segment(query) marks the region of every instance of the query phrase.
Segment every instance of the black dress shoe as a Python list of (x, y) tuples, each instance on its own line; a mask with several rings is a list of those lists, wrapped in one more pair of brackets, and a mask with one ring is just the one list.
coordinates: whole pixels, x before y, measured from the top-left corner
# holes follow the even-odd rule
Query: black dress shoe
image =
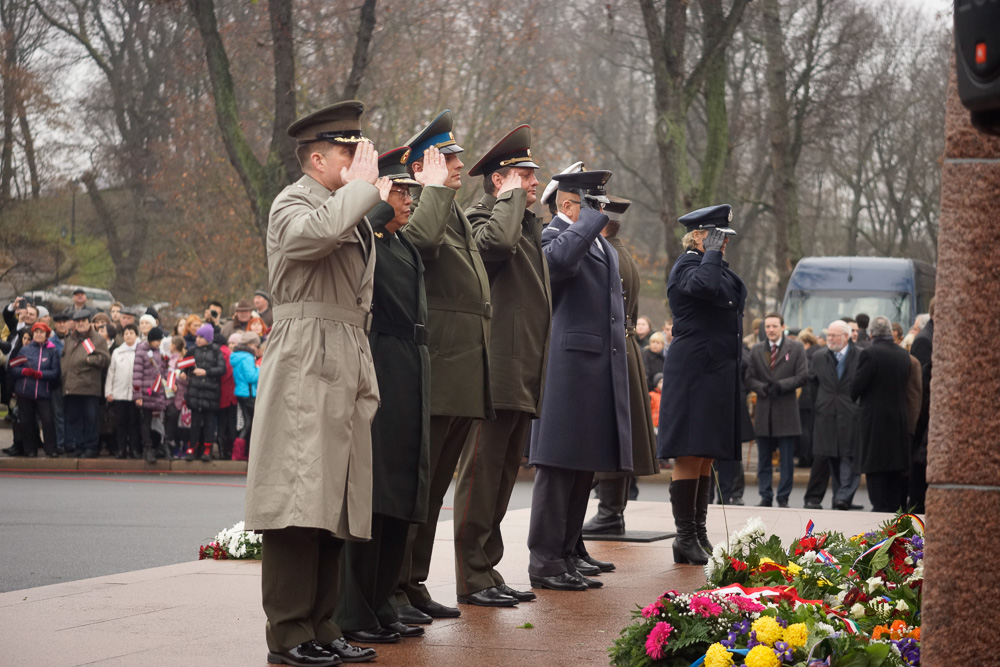
[(397, 608), (397, 614), (401, 623), (408, 624), (429, 624), (433, 622), (433, 618), (417, 609), (411, 605), (407, 604)]
[(584, 591), (588, 590), (588, 586), (570, 573), (565, 572), (560, 574), (551, 576), (540, 576), (530, 575), (529, 577), (532, 588), (567, 591)]
[(267, 657), (267, 663), (291, 665), (298, 667), (330, 667), (341, 664), (341, 659), (336, 655), (320, 645), (314, 640), (309, 640), (287, 651), (279, 652), (268, 652)]
[(833, 509), (842, 511), (846, 511), (850, 510), (850, 506), (847, 502), (841, 501), (835, 501), (833, 504)]
[(459, 609), (446, 606), (435, 601), (431, 600), (425, 604), (413, 604), (414, 607), (432, 618), (453, 618), (458, 617), (462, 614)]
[(583, 575), (580, 571), (569, 573), (579, 581), (584, 584), (589, 588), (599, 588), (603, 586), (603, 582), (598, 580), (589, 578)]
[(460, 604), (466, 604), (490, 607), (511, 607), (518, 604), (518, 600), (501, 592), (495, 587), (491, 587), (466, 595), (460, 595), (456, 597)]
[(375, 628), (352, 631), (345, 631), (345, 637), (352, 641), (365, 644), (394, 643), (400, 641), (400, 634), (380, 626), (373, 627)]
[(805, 509), (814, 510), (822, 510), (822, 505), (819, 503), (811, 502), (807, 502), (803, 505)]
[(366, 662), (375, 659), (377, 655), (374, 649), (353, 646), (342, 637), (322, 647), (332, 653), (340, 662), (347, 663), (355, 663)]
[(603, 572), (611, 572), (615, 570), (615, 564), (611, 562), (599, 560), (588, 554), (580, 558), (584, 561), (592, 566), (598, 567)]
[(401, 637), (406, 638), (410, 638), (423, 636), (425, 632), (424, 628), (418, 626), (410, 625), (397, 621), (382, 627), (383, 628), (396, 633)]
[(778, 502), (778, 507), (781, 508), (788, 508), (789, 506), (788, 501), (787, 499), (783, 500), (779, 499)]
[(772, 505), (772, 500), (770, 499), (763, 499), (756, 505), (759, 507), (771, 507)]
[(535, 593), (528, 591), (519, 591), (510, 587), (506, 583), (495, 586), (499, 591), (514, 598), (520, 602), (534, 601), (538, 597)]
[(601, 572), (600, 568), (587, 562), (582, 557), (574, 556), (571, 561), (576, 570), (585, 575), (599, 575)]
[(582, 531), (585, 534), (596, 534), (623, 535), (625, 531), (624, 519), (622, 515), (616, 514), (611, 514), (604, 517), (600, 513), (582, 525)]
[(864, 506), (859, 504), (850, 504), (849, 507), (850, 510), (856, 510), (854, 511), (863, 510)]
[(742, 497), (736, 497), (738, 498), (734, 498), (730, 501), (730, 505), (737, 506), (744, 506), (744, 501)]

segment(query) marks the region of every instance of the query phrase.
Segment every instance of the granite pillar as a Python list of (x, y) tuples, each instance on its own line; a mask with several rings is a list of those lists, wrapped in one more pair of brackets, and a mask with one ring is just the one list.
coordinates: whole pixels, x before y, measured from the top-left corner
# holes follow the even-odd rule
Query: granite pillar
[(922, 664), (929, 667), (999, 664), (995, 630), (996, 606), (1000, 597), (1000, 350), (995, 337), (1000, 328), (1000, 138), (981, 134), (969, 124), (969, 115), (958, 98), (953, 62), (947, 102), (945, 155), (943, 161), (929, 439), (924, 598), (922, 625)]

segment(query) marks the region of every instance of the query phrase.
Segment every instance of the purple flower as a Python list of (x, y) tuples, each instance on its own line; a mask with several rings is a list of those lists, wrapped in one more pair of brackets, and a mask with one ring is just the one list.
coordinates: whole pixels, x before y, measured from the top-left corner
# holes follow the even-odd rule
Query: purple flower
[(732, 624), (732, 630), (740, 634), (747, 634), (751, 629), (751, 623), (749, 619), (744, 619), (743, 621), (736, 623)]
[(737, 636), (736, 632), (729, 632), (727, 639), (720, 642), (722, 646), (731, 649), (735, 647)]
[(923, 551), (924, 546), (924, 539), (920, 536), (913, 536), (910, 541), (914, 549)]
[(776, 618), (777, 622), (782, 628), (787, 628), (788, 626), (788, 621), (780, 618)]
[(900, 652), (902, 659), (909, 665), (920, 665), (920, 650), (919, 645), (915, 639), (911, 638), (904, 638), (897, 641), (895, 639), (893, 642)]
[(756, 631), (751, 631), (749, 634), (749, 638), (747, 644), (747, 648), (753, 648), (757, 646), (762, 644), (757, 640)]
[(790, 662), (793, 660), (793, 653), (788, 643), (780, 641), (775, 643), (774, 652), (780, 660)]

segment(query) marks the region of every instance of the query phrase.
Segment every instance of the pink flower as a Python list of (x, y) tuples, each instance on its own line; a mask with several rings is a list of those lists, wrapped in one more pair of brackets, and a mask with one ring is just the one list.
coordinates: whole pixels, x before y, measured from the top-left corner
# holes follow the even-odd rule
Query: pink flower
[(667, 639), (674, 629), (669, 623), (663, 622), (658, 622), (654, 627), (648, 636), (646, 643), (646, 651), (648, 656), (654, 660), (658, 660), (664, 658), (664, 647), (668, 644)]
[(762, 611), (766, 608), (751, 598), (739, 595), (735, 595), (730, 598), (734, 602), (738, 609), (744, 612), (758, 612)]
[(701, 615), (706, 618), (718, 616), (722, 611), (722, 607), (707, 596), (701, 595), (692, 598), (689, 606), (692, 611)]
[(641, 613), (642, 617), (648, 619), (658, 614), (662, 611), (662, 607), (659, 602), (654, 602), (643, 609)]

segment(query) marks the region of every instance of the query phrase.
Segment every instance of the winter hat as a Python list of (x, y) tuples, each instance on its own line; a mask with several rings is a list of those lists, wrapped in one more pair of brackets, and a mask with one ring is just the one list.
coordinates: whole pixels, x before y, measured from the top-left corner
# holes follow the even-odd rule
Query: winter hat
[(267, 300), (270, 303), (271, 298), (268, 292), (262, 289), (259, 289), (254, 292), (254, 296), (260, 296)]
[(248, 332), (242, 332), (241, 337), (240, 343), (243, 345), (260, 345), (260, 339), (259, 335), (253, 332), (246, 331)]
[(196, 335), (201, 337), (209, 341), (213, 341), (215, 336), (215, 329), (211, 324), (207, 323), (202, 325), (196, 330)]
[(653, 383), (654, 387), (661, 381), (663, 377), (663, 373), (655, 373), (653, 377)]
[(48, 325), (43, 322), (37, 322), (31, 326), (31, 333), (37, 330), (43, 330), (47, 336), (51, 335), (51, 329)]
[(147, 340), (150, 342), (161, 341), (164, 337), (164, 332), (158, 327), (154, 327), (148, 332), (147, 336)]
[(237, 345), (241, 344), (242, 340), (242, 336), (243, 332), (238, 331), (231, 333), (228, 338), (226, 343), (231, 349)]

